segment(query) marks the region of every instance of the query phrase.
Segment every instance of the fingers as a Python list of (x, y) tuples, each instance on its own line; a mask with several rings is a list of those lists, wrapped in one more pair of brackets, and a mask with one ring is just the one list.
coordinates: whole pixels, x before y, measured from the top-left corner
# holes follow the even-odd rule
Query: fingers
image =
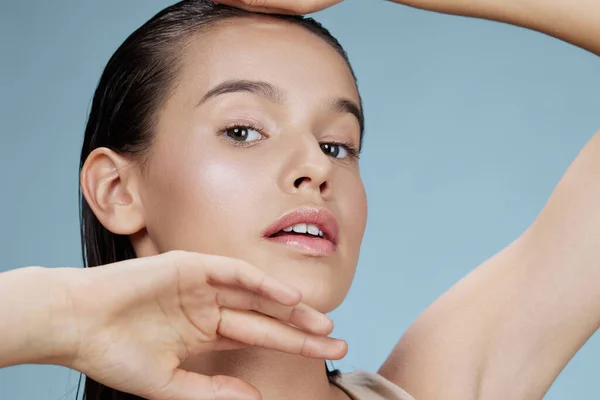
[(327, 8), (342, 1), (343, 0), (216, 0), (216, 2), (245, 9), (249, 11), (267, 13), (290, 14), (307, 14), (316, 12)]
[[(193, 273), (202, 270), (206, 280), (216, 291), (216, 300), (220, 310), (220, 319), (216, 333), (235, 342), (221, 342), (220, 347), (240, 348), (244, 345), (267, 348), (312, 358), (340, 359), (347, 353), (347, 344), (343, 341), (325, 337), (333, 330), (333, 323), (328, 317), (300, 302), (301, 292), (267, 275), (260, 269), (244, 261), (218, 256), (183, 252), (182, 257), (188, 257), (186, 266), (191, 268), (190, 276), (179, 277), (183, 281), (192, 282), (197, 278)], [(198, 265), (204, 266), (199, 270)]]
[(237, 350), (250, 347), (247, 344), (240, 342), (221, 336), (219, 336), (215, 341), (213, 351)]
[(268, 276), (260, 269), (244, 261), (218, 257), (219, 259), (211, 263), (209, 278), (210, 283), (215, 283), (233, 286), (240, 286), (250, 291), (288, 306), (292, 306), (298, 304), (301, 299), (301, 293), (296, 289), (274, 278)]
[(221, 319), (217, 332), (221, 336), (256, 347), (260, 347), (299, 355), (310, 358), (329, 359), (339, 359), (345, 356), (347, 349), (346, 341), (306, 333), (292, 326), (284, 324), (279, 321), (251, 311), (245, 311), (222, 308), (221, 313)]
[(296, 289), (274, 278), (267, 276), (263, 271), (249, 263), (236, 259), (213, 255), (181, 252), (181, 257), (185, 258), (184, 264), (189, 267), (196, 268), (201, 264), (206, 272), (207, 279), (210, 284), (216, 284), (241, 287), (252, 292), (256, 292), (262, 296), (288, 306), (293, 306), (299, 303), (301, 299), (301, 293)]
[(171, 400), (175, 399), (180, 400), (261, 400), (261, 393), (253, 386), (246, 382), (239, 379), (227, 376), (206, 376), (180, 369), (175, 369), (170, 381), (161, 389), (147, 398), (150, 400)]
[(217, 287), (217, 302), (219, 306), (234, 309), (255, 311), (260, 313), (294, 325), (303, 330), (318, 335), (328, 336), (333, 330), (333, 322), (328, 317), (314, 309), (302, 303), (292, 306), (285, 306), (275, 301), (261, 296), (256, 292), (251, 292), (237, 288), (223, 287)]
[(295, 15), (300, 14), (300, 13), (289, 10), (271, 7), (259, 6), (253, 5), (249, 5), (245, 2), (241, 0), (214, 0), (215, 2), (230, 6), (240, 8), (252, 12), (272, 14)]

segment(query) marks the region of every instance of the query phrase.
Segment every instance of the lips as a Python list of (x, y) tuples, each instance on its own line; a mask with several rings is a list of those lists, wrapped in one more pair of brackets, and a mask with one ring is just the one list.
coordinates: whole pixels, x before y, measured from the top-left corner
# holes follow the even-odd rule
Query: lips
[(337, 221), (335, 215), (330, 211), (324, 208), (310, 207), (303, 207), (294, 210), (284, 215), (263, 232), (263, 236), (267, 239), (296, 249), (312, 255), (328, 255), (334, 252), (338, 243), (338, 234), (339, 230)]

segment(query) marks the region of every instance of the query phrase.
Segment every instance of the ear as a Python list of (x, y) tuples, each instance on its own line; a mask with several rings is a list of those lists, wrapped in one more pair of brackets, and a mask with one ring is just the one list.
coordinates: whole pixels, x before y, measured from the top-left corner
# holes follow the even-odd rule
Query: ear
[(138, 190), (140, 174), (138, 165), (128, 157), (119, 154), (107, 148), (97, 148), (87, 158), (81, 171), (80, 180), (82, 193), (90, 207), (102, 225), (112, 233), (123, 235), (131, 235), (145, 228), (145, 221), (143, 215), (143, 210)]

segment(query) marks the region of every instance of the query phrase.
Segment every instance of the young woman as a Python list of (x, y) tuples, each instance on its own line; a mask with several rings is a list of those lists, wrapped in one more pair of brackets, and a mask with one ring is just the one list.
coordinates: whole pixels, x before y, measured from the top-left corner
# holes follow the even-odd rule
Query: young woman
[[(167, 8), (130, 36), (109, 61), (96, 91), (85, 135), (81, 161), (82, 236), (88, 270), (24, 268), (0, 276), (0, 298), (8, 334), (0, 354), (0, 366), (31, 362), (65, 365), (87, 374), (87, 399), (163, 399), (218, 399), (251, 398), (276, 399), (541, 399), (564, 365), (600, 325), (599, 254), (600, 136), (594, 137), (574, 162), (534, 224), (511, 245), (468, 275), (426, 310), (401, 339), (377, 375), (359, 371), (349, 374), (326, 373), (323, 359), (344, 357), (346, 343), (327, 337), (333, 324), (323, 315), (342, 303), (353, 278), (366, 219), (366, 200), (357, 158), (362, 141), (363, 121), (362, 107), (354, 75), (342, 48), (330, 34), (312, 20), (291, 16), (254, 14), (249, 12), (289, 14), (317, 11), (338, 1), (221, 1), (239, 9), (199, 0), (185, 1)], [(541, 30), (600, 54), (600, 2), (580, 0), (575, 4), (555, 0), (413, 1), (403, 3), (444, 12), (501, 20)], [(46, 292), (44, 301), (7, 306), (9, 298), (31, 292), (34, 301)]]

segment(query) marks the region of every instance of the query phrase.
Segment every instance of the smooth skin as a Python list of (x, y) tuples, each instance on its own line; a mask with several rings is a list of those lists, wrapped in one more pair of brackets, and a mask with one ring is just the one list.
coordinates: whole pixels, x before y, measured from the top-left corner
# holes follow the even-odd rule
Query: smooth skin
[[(573, 1), (559, 0), (409, 0), (388, 0), (393, 2), (427, 10), (450, 14), (489, 19), (512, 24), (539, 31), (571, 43), (588, 50), (596, 54), (600, 54), (600, 16), (599, 12), (600, 6), (597, 0), (579, 0)], [(216, 0), (220, 3), (239, 7), (251, 11), (269, 13), (298, 14), (307, 14), (323, 10), (341, 2), (343, 0)]]
[[(271, 260), (249, 259), (269, 252), (240, 253), (234, 255), (247, 261), (170, 251), (182, 241), (170, 242), (179, 229), (186, 238), (185, 222), (201, 220), (184, 213), (163, 216), (162, 222), (144, 219), (143, 206), (155, 210), (167, 209), (151, 194), (165, 191), (163, 184), (173, 185), (180, 168), (165, 161), (190, 165), (198, 155), (174, 149), (175, 141), (162, 141), (159, 137), (153, 174), (141, 178), (123, 157), (102, 149), (95, 153), (82, 177), (84, 194), (105, 226), (120, 234), (132, 234), (137, 251), (147, 257), (89, 270), (28, 268), (0, 274), (0, 315), (0, 330), (9, 333), (0, 354), (0, 366), (31, 362), (59, 364), (78, 369), (113, 387), (151, 399), (194, 398), (205, 395), (205, 399), (260, 398), (257, 390), (242, 381), (220, 375), (211, 378), (176, 367), (183, 357), (198, 354), (209, 359), (216, 349), (263, 346), (295, 356), (307, 354), (322, 365), (320, 358), (341, 358), (346, 353), (345, 343), (325, 338), (332, 326), (321, 314), (336, 306), (343, 297), (354, 270), (347, 269), (342, 282), (329, 272), (354, 263), (357, 254), (351, 251), (362, 235), (363, 224), (344, 227), (349, 236), (336, 261), (324, 262), (309, 270), (302, 259), (281, 269)], [(600, 326), (599, 256), (600, 196), (600, 135), (596, 135), (572, 164), (534, 224), (511, 245), (468, 275), (428, 308), (407, 331), (379, 372), (420, 400), (453, 399), (540, 399), (570, 358)], [(590, 1), (568, 2), (532, 0), (494, 2), (490, 1), (405, 2), (415, 7), (505, 21), (549, 33), (599, 54), (600, 50), (600, 4)], [(362, 188), (352, 164), (330, 164), (317, 152), (309, 135), (280, 136), (281, 148), (272, 137), (274, 155), (284, 149), (300, 149), (280, 157), (292, 161), (247, 181), (255, 187), (261, 180), (274, 181), (270, 173), (277, 174), (282, 190), (296, 176), (313, 177), (300, 187), (307, 199), (315, 195), (359, 199)], [(321, 51), (323, 64), (311, 68), (298, 64), (298, 71), (285, 70), (286, 74), (319, 71), (323, 79), (315, 76), (300, 80), (356, 100), (351, 77), (340, 77), (341, 63), (327, 47), (315, 42), (312, 49)], [(308, 132), (301, 123), (315, 117), (315, 110), (302, 110), (297, 104), (314, 104), (314, 99), (300, 96), (320, 91), (285, 87), (299, 103), (283, 109), (261, 103), (267, 114), (278, 114), (287, 131)], [(281, 1), (228, 2), (257, 12), (307, 13), (327, 8), (337, 1)], [(182, 184), (192, 179), (224, 183), (222, 173), (229, 150), (213, 153), (213, 176), (180, 176)], [(277, 24), (265, 26), (244, 25), (243, 37), (284, 36)], [(247, 318), (262, 322), (266, 316), (275, 317), (266, 329), (250, 322), (242, 336), (222, 323)], [(186, 115), (167, 111), (162, 121), (176, 132), (185, 132)], [(321, 127), (334, 123), (347, 126), (356, 141), (356, 123), (347, 117), (320, 115)], [(188, 103), (196, 104), (198, 100), (180, 91), (169, 106), (174, 110), (184, 110)], [(332, 188), (355, 192), (319, 193), (314, 184), (333, 180), (347, 182)], [(304, 398), (342, 398), (339, 392), (328, 391), (315, 380), (320, 397), (303, 392)], [(363, 201), (351, 205), (340, 201), (336, 214), (342, 218), (363, 205)], [(230, 271), (252, 271), (254, 278), (239, 280), (239, 272), (217, 278), (223, 266)], [(304, 369), (290, 371), (294, 375), (325, 374), (303, 360)], [(285, 76), (277, 77), (276, 69), (263, 72), (286, 87)], [(331, 284), (316, 289), (310, 282), (331, 278)], [(255, 283), (266, 280), (252, 264), (271, 275), (266, 286)], [(230, 30), (225, 39), (233, 44), (242, 37)], [(268, 370), (286, 384), (285, 370)], [(161, 360), (148, 375), (140, 374), (155, 360)], [(201, 195), (181, 190), (191, 203)], [(264, 398), (277, 398), (265, 384)], [(235, 281), (233, 294), (222, 283)], [(177, 186), (168, 186), (171, 196), (177, 196)], [(317, 59), (308, 54), (295, 62)], [(206, 117), (224, 104), (215, 103)], [(30, 302), (9, 302), (16, 298), (27, 298)], [(193, 314), (182, 299), (187, 299), (194, 308)], [(265, 364), (274, 365), (275, 358), (265, 358)], [(190, 68), (189, 83), (197, 71)], [(161, 170), (170, 178), (161, 182)], [(182, 155), (175, 161), (167, 154)], [(135, 313), (147, 318), (128, 318)], [(288, 49), (282, 45), (274, 54)], [(191, 242), (185, 248), (197, 250)], [(292, 290), (290, 282), (301, 284)], [(174, 221), (171, 229), (164, 221)], [(227, 72), (226, 66), (215, 70)]]
[[(420, 400), (453, 399), (459, 400), (541, 399), (569, 360), (600, 326), (600, 214), (600, 133), (597, 133), (584, 148), (560, 181), (545, 207), (530, 228), (509, 246), (474, 270), (434, 302), (409, 328), (378, 372), (394, 382)], [(544, 32), (600, 55), (600, 0), (478, 0), (407, 0), (395, 2), (433, 11), (497, 20)], [(218, 0), (223, 3), (261, 12), (309, 13), (324, 9), (340, 1), (314, 0)]]
[[(358, 157), (350, 157), (350, 149), (360, 147), (360, 120), (339, 102), (360, 103), (354, 79), (344, 59), (324, 40), (303, 28), (256, 14), (233, 21), (225, 21), (195, 35), (180, 49), (182, 65), (167, 99), (159, 111), (149, 156), (143, 165), (135, 155), (119, 154), (107, 148), (96, 148), (85, 161), (80, 178), (82, 194), (100, 222), (111, 232), (129, 237), (139, 259), (114, 265), (104, 274), (105, 266), (77, 272), (85, 277), (68, 278), (69, 270), (63, 272), (68, 294), (57, 294), (72, 311), (45, 312), (68, 320), (51, 332), (42, 330), (47, 337), (62, 336), (61, 325), (76, 326), (59, 347), (76, 354), (68, 364), (111, 387), (158, 400), (205, 398), (229, 399), (234, 390), (251, 398), (299, 400), (347, 398), (327, 377), (323, 360), (343, 358), (347, 349), (345, 342), (324, 338), (333, 328), (323, 314), (337, 307), (344, 300), (353, 279), (366, 222), (366, 197), (359, 171)], [(264, 238), (264, 231), (282, 216), (300, 207), (323, 208), (336, 217), (339, 229), (334, 253), (324, 256), (310, 255)], [(233, 262), (240, 269), (240, 259), (247, 268), (259, 268), (268, 278), (299, 292), (301, 298), (254, 296), (252, 289), (243, 297), (213, 286), (215, 272)], [(38, 312), (21, 304), (7, 324), (29, 332), (40, 332), (32, 318)], [(170, 257), (176, 249), (199, 254), (195, 266)], [(243, 125), (248, 138), (241, 141), (231, 137), (231, 127)], [(29, 351), (19, 332), (12, 334), (12, 348)], [(20, 293), (36, 293), (19, 286), (1, 293), (16, 299)], [(220, 337), (247, 344), (223, 351)], [(323, 152), (322, 143), (344, 143), (334, 154)], [(197, 348), (183, 353), (178, 337), (184, 344), (195, 343)], [(183, 287), (187, 288), (189, 306), (180, 299)], [(297, 310), (268, 306), (267, 299)], [(32, 294), (30, 298), (42, 307), (43, 298)], [(195, 272), (180, 273), (182, 268), (198, 268)], [(227, 257), (222, 262), (207, 254)], [(264, 316), (283, 318), (280, 323)], [(231, 329), (232, 324), (248, 329)], [(302, 44), (289, 46), (296, 39)]]
[[(87, 159), (81, 171), (82, 192), (97, 218), (109, 231), (129, 237), (138, 257), (149, 257), (176, 250), (224, 256), (244, 261), (264, 271), (267, 275), (300, 291), (303, 303), (322, 313), (335, 309), (345, 298), (353, 280), (366, 223), (367, 203), (357, 157), (350, 156), (360, 143), (360, 119), (346, 107), (335, 106), (341, 102), (359, 104), (358, 92), (351, 72), (343, 58), (323, 39), (304, 28), (260, 14), (252, 14), (241, 19), (224, 21), (192, 36), (180, 48), (182, 65), (164, 105), (158, 111), (154, 137), (146, 162), (141, 164), (136, 157), (102, 148), (94, 150)], [(344, 394), (327, 379), (323, 358), (312, 358), (253, 346), (224, 352), (205, 352), (198, 356), (191, 355), (179, 366), (183, 370), (207, 376), (221, 375), (239, 378), (257, 388), (265, 400), (333, 399)], [(335, 251), (327, 255), (317, 256), (263, 237), (265, 231), (284, 215), (303, 207), (325, 209), (335, 217), (339, 228)], [(321, 145), (341, 142), (335, 153), (325, 153)], [(241, 139), (231, 132), (233, 126), (242, 126), (245, 133)], [(275, 340), (274, 331), (268, 331), (269, 340)]]
[[(0, 327), (3, 334), (3, 344), (0, 348), (0, 367), (28, 363), (62, 365), (82, 372), (94, 379), (116, 389), (154, 400), (171, 399), (191, 400), (260, 399), (260, 393), (252, 386), (242, 380), (226, 376), (207, 376), (183, 370), (178, 366), (187, 359), (209, 352), (255, 347), (260, 347), (317, 359), (330, 358), (339, 359), (346, 354), (347, 344), (343, 341), (325, 337), (333, 330), (333, 322), (326, 316), (300, 302), (302, 296), (299, 291), (268, 276), (261, 270), (243, 261), (218, 256), (179, 251), (174, 251), (155, 256), (136, 259), (89, 269), (27, 267), (0, 274)], [(10, 302), (16, 298), (29, 301)]]

